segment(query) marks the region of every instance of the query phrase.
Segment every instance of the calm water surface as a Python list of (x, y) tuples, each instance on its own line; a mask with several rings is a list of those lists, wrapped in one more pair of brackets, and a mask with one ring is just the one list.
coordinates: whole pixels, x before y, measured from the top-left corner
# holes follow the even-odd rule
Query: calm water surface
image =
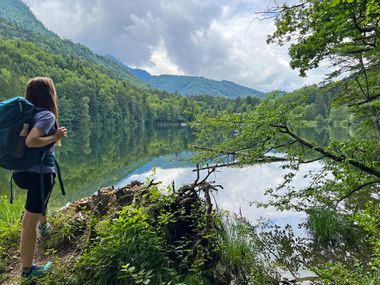
[[(60, 207), (73, 200), (90, 195), (100, 188), (112, 185), (123, 186), (133, 180), (143, 181), (149, 176), (154, 177), (156, 181), (162, 181), (162, 185), (171, 185), (173, 181), (177, 189), (183, 184), (195, 182), (195, 175), (193, 171), (195, 165), (187, 160), (190, 156), (190, 146), (195, 143), (196, 138), (190, 129), (186, 128), (157, 129), (116, 132), (107, 131), (96, 129), (92, 131), (88, 129), (71, 132), (69, 138), (63, 142), (63, 147), (56, 151), (61, 165), (67, 196), (61, 196), (59, 187), (55, 187), (51, 202), (51, 207)], [(254, 201), (265, 202), (268, 198), (263, 194), (267, 188), (278, 185), (286, 171), (281, 168), (282, 163), (270, 163), (241, 168), (221, 168), (209, 178), (224, 187), (215, 196), (218, 207), (236, 213), (241, 213), (252, 222), (261, 217), (266, 218), (279, 225), (292, 224), (294, 229), (304, 218), (303, 214), (287, 211), (279, 212), (271, 208), (264, 209), (249, 205)], [(294, 186), (301, 187), (308, 184), (303, 175), (320, 167), (318, 163), (304, 165), (294, 182)], [(9, 190), (9, 171), (0, 170), (0, 194), (6, 194)], [(325, 135), (316, 135), (324, 144), (327, 139)], [(155, 168), (154, 175), (151, 170)], [(16, 194), (23, 191), (17, 190)]]
[[(63, 146), (57, 149), (57, 156), (60, 163), (67, 195), (61, 196), (59, 186), (55, 187), (50, 204), (50, 208), (59, 208), (72, 201), (92, 194), (102, 187), (111, 186), (121, 187), (134, 180), (142, 181), (153, 178), (157, 181), (161, 181), (164, 186), (172, 185), (173, 180), (176, 190), (182, 185), (194, 182), (196, 177), (193, 171), (195, 164), (188, 161), (191, 154), (191, 145), (196, 143), (196, 138), (189, 128), (173, 128), (161, 129), (113, 131), (95, 128), (91, 132), (89, 128), (80, 130), (72, 130), (69, 137), (62, 142)], [(272, 208), (257, 208), (252, 202), (266, 202), (268, 197), (264, 195), (266, 189), (280, 184), (287, 171), (281, 168), (282, 163), (263, 164), (240, 168), (221, 168), (210, 176), (209, 181), (214, 181), (224, 187), (215, 194), (215, 204), (221, 209), (227, 210), (233, 213), (241, 214), (253, 223), (261, 218), (267, 219), (272, 223), (280, 226), (291, 225), (296, 235), (303, 236), (307, 234), (304, 229), (299, 229), (298, 225), (304, 222), (306, 217), (303, 213), (288, 211), (279, 212)], [(348, 133), (343, 130), (330, 131), (322, 130), (319, 134), (312, 130), (304, 129), (301, 135), (317, 142), (322, 145), (326, 145), (330, 139), (343, 139)], [(300, 188), (307, 185), (308, 181), (303, 177), (307, 173), (315, 171), (322, 166), (318, 163), (311, 163), (302, 166), (294, 181), (293, 186)], [(0, 199), (6, 199), (5, 194), (9, 193), (10, 172), (0, 169)], [(310, 272), (300, 270), (301, 275), (310, 275)], [(24, 191), (16, 188), (16, 196)]]
[[(240, 168), (221, 168), (210, 176), (209, 180), (214, 181), (224, 187), (215, 194), (216, 203), (218, 207), (234, 213), (240, 214), (252, 221), (262, 218), (269, 219), (274, 223), (278, 225), (282, 225), (291, 224), (296, 231), (297, 226), (306, 217), (301, 213), (286, 211), (279, 212), (272, 208), (258, 208), (250, 204), (255, 201), (262, 202), (266, 202), (267, 198), (264, 194), (265, 190), (271, 187), (278, 185), (281, 181), (281, 177), (288, 172), (281, 168), (282, 163), (272, 163)], [(163, 185), (172, 185), (173, 180), (177, 190), (181, 185), (193, 183), (197, 175), (193, 172), (194, 166), (181, 161), (181, 157), (186, 158), (189, 154), (183, 153), (178, 156), (171, 155), (156, 157), (143, 166), (135, 170), (129, 174), (123, 179), (116, 181), (115, 186), (122, 186), (134, 180), (144, 181), (147, 177), (156, 179), (154, 181), (161, 181)], [(294, 182), (294, 186), (299, 187), (307, 185), (307, 181), (302, 176), (308, 172), (317, 170), (320, 166), (318, 163), (304, 165)], [(155, 167), (154, 171), (150, 170)]]

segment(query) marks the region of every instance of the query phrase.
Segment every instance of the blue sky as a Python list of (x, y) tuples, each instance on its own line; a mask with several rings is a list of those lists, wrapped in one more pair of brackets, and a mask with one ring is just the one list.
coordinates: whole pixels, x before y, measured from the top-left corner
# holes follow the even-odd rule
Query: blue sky
[(319, 83), (323, 78), (325, 71), (321, 69), (310, 71), (307, 78), (298, 77), (298, 72), (290, 68), (286, 47), (265, 44), (266, 36), (274, 31), (273, 21), (269, 20), (263, 21), (255, 20), (257, 13), (275, 5), (273, 0), (131, 0), (24, 0), (34, 13), (48, 28), (62, 37), (84, 44), (97, 53), (113, 55), (127, 65), (145, 69), (153, 74), (177, 74), (202, 76), (217, 80), (228, 80), (264, 91), (279, 89), (290, 91), (308, 84)]

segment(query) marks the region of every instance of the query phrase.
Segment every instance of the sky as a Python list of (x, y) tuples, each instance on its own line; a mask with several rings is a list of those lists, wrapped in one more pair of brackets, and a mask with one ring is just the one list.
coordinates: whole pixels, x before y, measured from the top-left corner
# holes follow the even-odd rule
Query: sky
[(286, 46), (266, 45), (266, 37), (275, 30), (273, 20), (258, 21), (256, 12), (261, 12), (274, 5), (274, 0), (64, 0), (24, 0), (38, 19), (42, 21), (47, 28), (64, 38), (86, 45), (96, 53), (104, 55), (112, 55), (128, 66), (145, 69), (153, 75), (166, 74), (201, 76), (217, 80), (228, 80), (266, 92), (279, 89), (289, 91), (322, 81), (327, 70), (321, 68), (310, 72), (306, 78), (298, 77), (298, 71), (290, 69)]

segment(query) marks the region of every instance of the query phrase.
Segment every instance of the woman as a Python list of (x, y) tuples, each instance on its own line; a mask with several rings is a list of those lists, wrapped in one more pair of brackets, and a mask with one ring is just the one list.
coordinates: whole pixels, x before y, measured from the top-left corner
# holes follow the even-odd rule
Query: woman
[[(25, 210), (23, 218), (20, 248), (20, 253), (22, 265), (22, 276), (30, 278), (40, 276), (44, 274), (49, 270), (51, 263), (49, 263), (44, 266), (37, 266), (33, 264), (33, 260), (36, 246), (37, 236), (37, 228), (38, 222), (40, 231), (43, 235), (48, 230), (46, 214), (46, 208), (55, 180), (55, 171), (54, 166), (42, 164), (28, 169), (13, 172), (13, 177), (16, 184), (21, 188), (27, 189), (27, 196)], [(26, 99), (35, 105), (38, 111), (33, 116), (30, 131), (26, 138), (25, 143), (28, 148), (44, 148), (45, 156), (55, 157), (54, 145), (67, 135), (67, 129), (58, 125), (58, 112), (56, 94), (55, 88), (52, 79), (44, 77), (38, 77), (29, 81), (27, 85), (26, 95)], [(44, 185), (42, 187), (41, 174), (42, 172)]]

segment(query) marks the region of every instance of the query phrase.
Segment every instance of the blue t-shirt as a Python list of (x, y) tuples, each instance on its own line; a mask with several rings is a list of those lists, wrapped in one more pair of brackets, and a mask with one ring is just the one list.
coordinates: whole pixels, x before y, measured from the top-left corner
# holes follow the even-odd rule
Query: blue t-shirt
[[(46, 110), (37, 112), (33, 115), (32, 122), (32, 128), (37, 128), (41, 130), (43, 132), (44, 136), (46, 136), (54, 134), (55, 130), (55, 117), (53, 113), (47, 110), (45, 111)], [(18, 171), (14, 172), (29, 171), (27, 172), (41, 173), (41, 169), (40, 165), (39, 165), (26, 169)], [(49, 166), (43, 165), (42, 169), (42, 173), (48, 173), (55, 172), (55, 168)], [(55, 156), (55, 148), (53, 144), (47, 151), (46, 149), (46, 154), (51, 154)]]

